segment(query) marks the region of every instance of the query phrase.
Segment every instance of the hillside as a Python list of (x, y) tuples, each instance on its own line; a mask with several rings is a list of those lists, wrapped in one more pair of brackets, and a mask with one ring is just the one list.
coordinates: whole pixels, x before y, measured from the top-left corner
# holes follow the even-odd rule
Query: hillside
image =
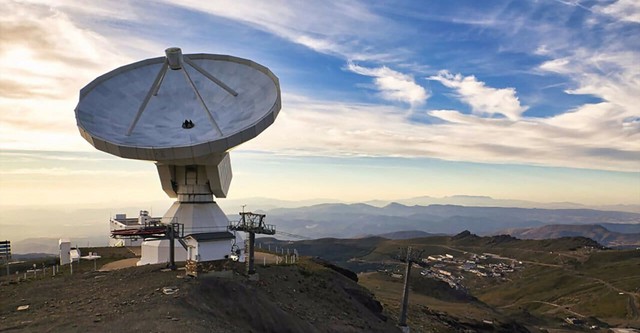
[[(162, 270), (160, 265), (130, 268), (108, 272), (85, 271), (17, 282), (0, 284), (0, 294), (4, 295), (0, 308), (0, 331), (79, 332), (95, 331), (218, 332), (397, 332), (395, 325), (382, 314), (382, 308), (369, 292), (344, 275), (313, 261), (304, 261), (297, 265), (258, 267), (260, 281), (250, 281), (243, 275), (226, 271), (230, 274), (202, 276), (195, 279), (183, 277), (183, 273)], [(20, 305), (30, 305), (26, 311), (15, 311)], [(242, 270), (244, 265), (240, 264), (233, 269)]]
[(407, 230), (405, 231), (399, 231), (381, 234), (375, 235), (368, 235), (356, 238), (376, 237), (380, 237), (393, 240), (419, 238), (435, 236), (444, 236), (441, 234), (436, 234), (428, 233), (423, 231), (415, 230)]
[[(566, 237), (553, 240), (522, 240), (506, 235), (482, 237), (467, 231), (456, 235), (394, 240), (377, 237), (358, 239), (341, 239), (329, 238), (291, 242), (268, 238), (257, 239), (258, 250), (284, 253), (296, 251), (311, 258), (302, 260), (295, 265), (257, 265), (260, 281), (250, 281), (241, 272), (244, 268), (231, 263), (216, 268), (228, 273), (185, 279), (180, 272), (163, 271), (161, 266), (148, 266), (109, 272), (94, 272), (91, 263), (83, 262), (71, 277), (65, 272), (55, 277), (45, 274), (34, 280), (30, 273), (24, 281), (21, 274), (10, 276), (21, 282), (0, 282), (0, 293), (5, 301), (0, 304), (1, 331), (6, 328), (18, 331), (102, 331), (106, 328), (166, 332), (178, 330), (229, 332), (236, 329), (249, 332), (394, 332), (399, 313), (405, 265), (397, 260), (400, 249), (410, 246), (426, 260), (412, 270), (408, 324), (417, 332), (540, 332), (562, 329), (585, 329), (588, 325), (602, 328), (640, 326), (639, 256), (636, 251), (602, 250), (600, 244), (586, 237)], [(86, 249), (103, 254), (97, 266), (123, 258), (132, 258), (135, 254), (123, 248)], [(567, 326), (566, 317), (582, 317), (582, 324)], [(33, 267), (31, 261), (12, 268), (22, 270)], [(165, 286), (179, 291), (169, 296), (162, 292)], [(29, 305), (29, 311), (15, 311), (19, 305)], [(343, 270), (340, 266), (349, 268), (359, 275)]]
[(600, 225), (547, 225), (542, 227), (521, 229), (507, 229), (500, 232), (521, 239), (552, 239), (564, 237), (572, 237), (577, 236), (589, 238), (605, 246), (611, 247), (630, 246), (640, 246), (640, 233), (621, 233), (611, 231)]
[[(182, 272), (163, 269), (162, 265), (126, 268), (114, 271), (94, 271), (91, 263), (81, 262), (73, 275), (69, 275), (67, 269), (55, 276), (39, 273), (34, 277), (30, 272), (25, 280), (21, 274), (0, 280), (0, 293), (4, 296), (0, 307), (0, 331), (17, 332), (59, 332), (145, 331), (163, 332), (400, 332), (396, 327), (402, 283), (385, 275), (375, 276), (357, 275), (321, 259), (304, 257), (294, 265), (257, 265), (258, 281), (252, 281), (243, 274), (244, 264), (230, 262), (214, 264), (214, 272), (202, 274), (196, 278), (186, 277)], [(433, 297), (458, 304), (450, 313), (411, 303), (409, 322), (413, 332), (529, 332), (525, 327), (496, 312), (464, 292), (451, 292), (445, 283), (425, 280), (415, 286), (414, 298)], [(112, 264), (111, 260), (131, 257), (132, 252), (122, 248), (92, 248), (105, 256), (98, 261)], [(362, 285), (375, 289), (376, 285), (384, 290), (384, 306)], [(28, 309), (19, 312), (18, 306), (29, 305)], [(30, 268), (32, 263), (25, 263), (20, 269)], [(493, 318), (491, 323), (482, 322), (483, 318)], [(471, 314), (458, 310), (473, 309)], [(363, 283), (355, 283), (360, 279), (365, 279)]]
[[(523, 240), (507, 235), (484, 237), (466, 231), (451, 237), (443, 236), (398, 240), (367, 238), (356, 242), (350, 239), (324, 239), (296, 242), (283, 242), (272, 239), (260, 239), (273, 246), (295, 248), (302, 253), (326, 257), (361, 274), (361, 283), (374, 292), (386, 308), (396, 308), (401, 294), (401, 279), (392, 277), (403, 274), (404, 265), (397, 260), (401, 249), (410, 246), (421, 254), (421, 258), (433, 257), (414, 270), (412, 285), (414, 305), (429, 307), (413, 314), (419, 323), (423, 313), (439, 312), (460, 318), (473, 318), (481, 322), (491, 317), (505, 324), (512, 320), (524, 325), (533, 332), (537, 326), (552, 329), (567, 329), (566, 317), (581, 318), (582, 326), (570, 326), (577, 330), (585, 329), (589, 326), (640, 327), (640, 277), (639, 273), (640, 257), (637, 250), (607, 250), (594, 240), (584, 237), (567, 237), (539, 240)], [(473, 301), (456, 301), (465, 295), (459, 292), (464, 290)], [(444, 285), (434, 284), (433, 279), (444, 281)]]

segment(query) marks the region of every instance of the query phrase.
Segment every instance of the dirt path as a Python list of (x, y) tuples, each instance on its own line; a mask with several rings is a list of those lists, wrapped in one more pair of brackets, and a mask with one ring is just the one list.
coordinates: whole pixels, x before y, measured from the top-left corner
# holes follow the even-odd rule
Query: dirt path
[[(628, 296), (628, 301), (627, 310), (632, 319), (639, 319), (640, 315), (638, 307), (636, 300), (637, 293), (630, 292), (619, 288), (615, 286), (610, 283), (599, 278), (584, 275), (580, 275), (581, 277), (600, 283), (610, 289), (620, 294), (624, 294), (624, 295)], [(569, 272), (575, 273), (573, 271), (564, 269)]]
[(98, 271), (103, 272), (111, 271), (129, 267), (135, 267), (140, 258), (127, 258), (129, 259), (124, 259), (108, 263), (102, 266)]
[[(102, 266), (98, 271), (104, 272), (116, 270), (131, 267), (135, 267), (140, 258), (128, 258), (108, 263)], [(261, 266), (265, 264), (277, 264), (279, 260), (283, 262), (284, 258), (274, 254), (259, 252), (255, 252), (255, 264)]]
[(565, 306), (559, 305), (554, 303), (543, 301), (528, 301), (526, 302), (518, 302), (510, 304), (505, 306), (501, 306), (500, 308), (507, 308), (519, 305), (530, 303), (538, 303), (553, 306), (557, 308), (572, 314), (579, 317), (583, 318), (587, 317), (585, 315), (578, 313), (569, 309)]
[(255, 252), (255, 264), (259, 265), (268, 264), (275, 264), (280, 257), (276, 255), (267, 253), (259, 252)]

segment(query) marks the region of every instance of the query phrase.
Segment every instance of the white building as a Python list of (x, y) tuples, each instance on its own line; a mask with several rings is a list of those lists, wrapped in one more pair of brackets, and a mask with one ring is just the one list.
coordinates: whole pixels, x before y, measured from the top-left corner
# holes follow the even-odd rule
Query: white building
[[(233, 245), (236, 240), (236, 236), (229, 232), (215, 232), (192, 234), (185, 237), (184, 241), (187, 245), (187, 251), (176, 239), (174, 245), (174, 254), (176, 262), (182, 262), (188, 260), (199, 262), (227, 259), (231, 258)], [(141, 260), (136, 264), (139, 266), (143, 265), (170, 262), (170, 247), (170, 241), (166, 239), (151, 239), (147, 241), (144, 241), (141, 247)], [(244, 251), (241, 251), (238, 261), (244, 262)], [(243, 249), (244, 244), (240, 243), (238, 248)]]
[(59, 251), (60, 265), (66, 265), (70, 263), (71, 261), (70, 253), (71, 247), (70, 243), (71, 244), (69, 239), (59, 239)]
[[(230, 257), (232, 247), (237, 238), (231, 233), (227, 231), (225, 232), (215, 232), (192, 234), (185, 237), (185, 241), (188, 245), (187, 258), (197, 262), (227, 259)], [(241, 255), (238, 260), (245, 261)], [(244, 246), (244, 244), (239, 245)]]
[[(139, 229), (145, 226), (157, 224), (160, 222), (161, 218), (155, 218), (150, 216), (148, 211), (144, 210), (141, 210), (138, 217), (133, 218), (129, 218), (124, 214), (116, 214), (114, 218), (110, 219), (110, 231), (128, 229)], [(141, 246), (144, 240), (140, 237), (135, 237), (131, 238), (110, 238), (109, 245), (113, 247), (132, 246)]]
[[(137, 266), (148, 265), (146, 264), (169, 263), (170, 261), (170, 241), (167, 239), (151, 239), (142, 242), (141, 251), (141, 259), (137, 262)], [(176, 262), (184, 262), (187, 258), (187, 252), (181, 244), (176, 239), (174, 246), (174, 258)]]

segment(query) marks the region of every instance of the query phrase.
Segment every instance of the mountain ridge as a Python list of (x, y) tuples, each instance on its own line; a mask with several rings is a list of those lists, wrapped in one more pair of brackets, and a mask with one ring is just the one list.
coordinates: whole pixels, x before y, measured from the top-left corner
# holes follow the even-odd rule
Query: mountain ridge
[(640, 246), (640, 233), (620, 233), (612, 231), (598, 224), (592, 225), (547, 225), (535, 228), (515, 229), (509, 229), (499, 232), (521, 239), (555, 239), (563, 237), (567, 237), (578, 236), (590, 238), (597, 242), (610, 247), (623, 246)]
[(267, 211), (270, 221), (274, 221), (281, 230), (308, 237), (353, 237), (365, 234), (381, 234), (405, 230), (417, 230), (429, 233), (454, 234), (466, 229), (479, 234), (493, 234), (501, 230), (539, 227), (549, 224), (595, 224), (636, 225), (640, 223), (640, 214), (635, 213), (603, 211), (588, 209), (556, 209), (497, 207), (472, 207), (453, 205), (408, 206), (397, 203), (390, 204), (383, 207), (377, 207), (365, 204), (325, 204), (306, 207), (278, 209)]

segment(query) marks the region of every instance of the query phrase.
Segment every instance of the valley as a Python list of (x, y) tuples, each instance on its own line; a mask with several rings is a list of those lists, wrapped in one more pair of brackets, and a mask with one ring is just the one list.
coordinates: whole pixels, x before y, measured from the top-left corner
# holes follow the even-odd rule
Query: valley
[(424, 261), (412, 271), (410, 302), (414, 307), (410, 320), (416, 325), (427, 325), (425, 310), (440, 312), (480, 323), (484, 321), (506, 323), (513, 321), (523, 324), (531, 331), (620, 327), (640, 327), (638, 308), (640, 304), (640, 255), (638, 250), (618, 250), (606, 249), (593, 240), (580, 237), (570, 237), (551, 240), (521, 240), (508, 236), (479, 237), (469, 232), (464, 232), (452, 237), (444, 236), (397, 240), (378, 238), (366, 238), (356, 242), (351, 239), (326, 239), (291, 242), (281, 242), (270, 239), (259, 239), (264, 245), (295, 247), (300, 253), (328, 258), (359, 273), (360, 283), (370, 289), (393, 314), (399, 307), (404, 266), (397, 258), (400, 249), (410, 246), (421, 253)]

